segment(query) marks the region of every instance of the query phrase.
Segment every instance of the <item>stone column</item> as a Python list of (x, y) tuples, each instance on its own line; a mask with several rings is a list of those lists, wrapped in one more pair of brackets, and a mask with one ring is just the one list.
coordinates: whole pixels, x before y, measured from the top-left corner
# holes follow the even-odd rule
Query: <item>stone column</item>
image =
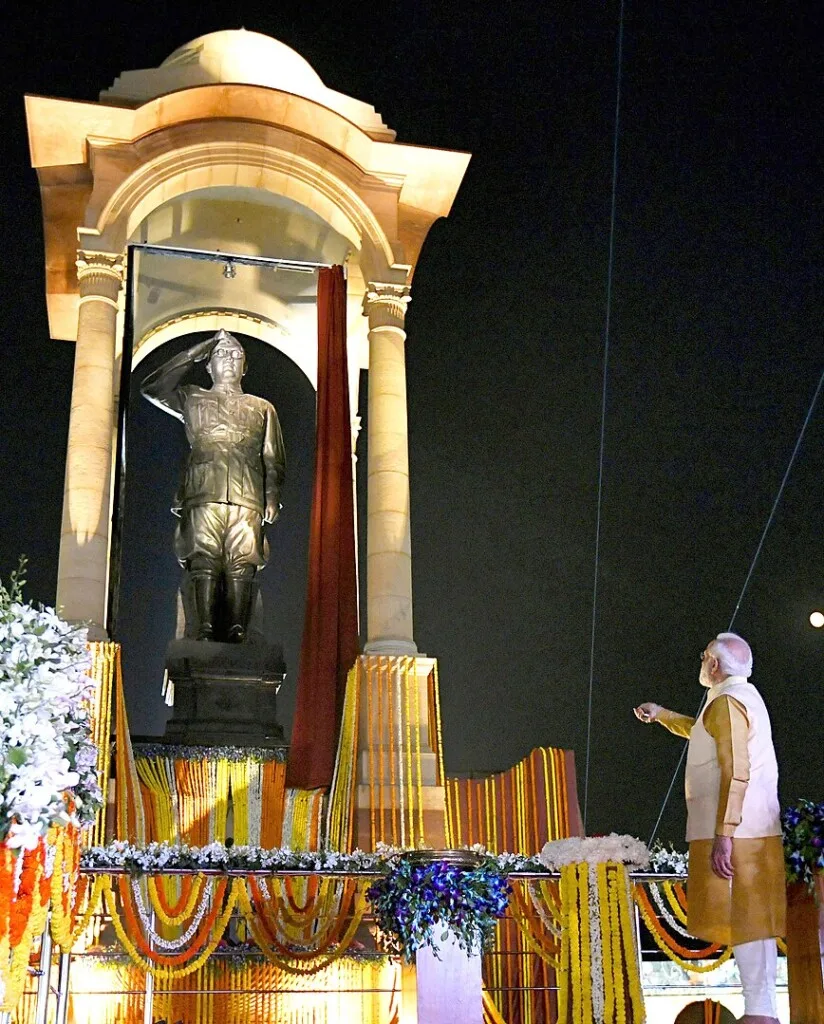
[(80, 300), (68, 440), (56, 602), (61, 614), (70, 621), (90, 623), (89, 640), (106, 638), (113, 448), (115, 431), (114, 382), (118, 297), (124, 276), (125, 256), (118, 254), (79, 250), (77, 263), (80, 292)]
[(364, 300), (364, 310), (369, 319), (368, 450), (367, 553), (367, 654), (410, 655), (417, 651), (413, 636), (407, 407), (405, 355), (405, 312), (410, 299), (408, 286), (370, 282)]

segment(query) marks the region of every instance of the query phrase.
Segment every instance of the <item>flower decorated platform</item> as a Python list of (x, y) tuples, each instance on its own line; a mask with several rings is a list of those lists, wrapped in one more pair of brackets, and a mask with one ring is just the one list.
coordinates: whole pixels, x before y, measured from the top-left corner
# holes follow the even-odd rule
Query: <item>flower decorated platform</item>
[[(574, 771), (565, 751), (538, 750), (510, 771), (485, 781), (447, 780), (447, 828), (458, 849), (397, 848), (377, 840), (373, 851), (331, 849), (329, 821), (344, 838), (352, 809), (324, 791), (287, 789), (282, 753), (261, 749), (130, 744), (116, 644), (92, 644), (50, 610), (36, 609), (22, 601), (20, 574), (0, 589), (0, 969), (0, 1013), (20, 1024), (67, 1023), (112, 1024), (196, 1020), (201, 1024), (362, 1021), (366, 1024), (438, 1024), (446, 1004), (456, 1024), (641, 1024), (646, 1015), (640, 950), (646, 942), (686, 980), (725, 973), (731, 950), (699, 942), (689, 934), (685, 855), (662, 847), (651, 852), (633, 836), (578, 837), (567, 834), (576, 825), (577, 806), (569, 800)], [(823, 1001), (818, 931), (824, 860), (824, 805), (802, 800), (784, 813), (790, 901), (789, 971), (794, 1023), (821, 1024)], [(118, 794), (107, 819), (101, 798), (114, 778)], [(110, 764), (112, 723), (117, 756)]]

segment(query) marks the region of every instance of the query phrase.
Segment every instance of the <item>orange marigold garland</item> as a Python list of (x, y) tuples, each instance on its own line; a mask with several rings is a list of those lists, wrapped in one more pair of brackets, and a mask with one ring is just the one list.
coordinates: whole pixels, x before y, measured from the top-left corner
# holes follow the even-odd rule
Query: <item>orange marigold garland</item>
[[(41, 838), (35, 847), (18, 854), (19, 860), (4, 846), (3, 851), (3, 866), (0, 872), (2, 889), (3, 938), (0, 942), (0, 975), (4, 984), (0, 1012), (13, 1010), (23, 990), (34, 938), (42, 932), (48, 910), (48, 889), (41, 884), (46, 864), (46, 841)], [(19, 864), (19, 881), (15, 893), (15, 880)]]
[[(245, 893), (244, 879), (235, 878), (227, 897), (228, 879), (223, 879), (219, 884), (209, 922), (204, 922), (199, 932), (199, 937), (206, 936), (206, 942), (198, 948), (193, 946), (183, 954), (175, 956), (164, 956), (146, 948), (146, 944), (139, 932), (132, 932), (138, 942), (133, 941), (119, 914), (110, 878), (104, 892), (105, 902), (117, 936), (132, 961), (145, 971), (166, 982), (189, 975), (203, 966), (217, 947), (229, 922), (241, 892)], [(128, 898), (124, 904), (128, 928), (133, 926), (128, 922), (135, 920)], [(141, 955), (144, 951), (150, 959), (144, 959)]]
[(9, 942), (12, 949), (16, 948), (21, 942), (34, 906), (35, 892), (39, 897), (39, 884), (44, 858), (44, 850), (41, 842), (32, 850), (27, 850), (21, 854), (23, 859), (18, 888), (11, 905), (11, 912), (9, 924)]
[(10, 910), (12, 900), (13, 876), (13, 856), (6, 844), (0, 844), (0, 942), (6, 941), (8, 937)]

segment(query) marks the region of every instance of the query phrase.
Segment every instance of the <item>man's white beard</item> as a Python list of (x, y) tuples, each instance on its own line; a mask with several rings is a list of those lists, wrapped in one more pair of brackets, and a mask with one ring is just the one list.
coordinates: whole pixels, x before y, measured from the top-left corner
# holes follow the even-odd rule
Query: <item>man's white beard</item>
[(702, 686), (709, 689), (714, 685), (713, 681), (709, 675), (706, 663), (702, 661), (702, 663), (699, 675), (699, 681)]

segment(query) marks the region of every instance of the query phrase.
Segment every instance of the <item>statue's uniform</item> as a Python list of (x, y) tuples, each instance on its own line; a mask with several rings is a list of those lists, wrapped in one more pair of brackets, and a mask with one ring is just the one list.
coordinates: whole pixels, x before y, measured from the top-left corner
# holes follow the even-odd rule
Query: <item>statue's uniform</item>
[[(758, 690), (742, 676), (730, 676), (709, 690), (707, 704), (697, 720), (662, 708), (656, 719), (675, 734), (689, 739), (685, 785), (688, 812), (687, 839), (689, 843), (688, 927), (693, 936), (733, 947), (747, 996), (746, 976), (766, 977), (774, 992), (775, 948), (774, 937), (785, 935), (786, 891), (777, 783), (778, 773), (768, 713)], [(715, 835), (734, 837), (732, 859), (734, 875), (730, 881), (713, 873), (710, 858)], [(747, 1012), (775, 1016), (774, 1005), (760, 981), (753, 981), (752, 1004), (761, 1007)]]
[(190, 385), (176, 388), (175, 395), (191, 449), (174, 507), (181, 517), (175, 540), (175, 551), (179, 562), (193, 573), (225, 574), (234, 578), (247, 577), (266, 564), (268, 547), (263, 537), (262, 520), (267, 503), (276, 507), (285, 471), (285, 455), (281, 432), (275, 408), (264, 399), (241, 392), (227, 392)]

